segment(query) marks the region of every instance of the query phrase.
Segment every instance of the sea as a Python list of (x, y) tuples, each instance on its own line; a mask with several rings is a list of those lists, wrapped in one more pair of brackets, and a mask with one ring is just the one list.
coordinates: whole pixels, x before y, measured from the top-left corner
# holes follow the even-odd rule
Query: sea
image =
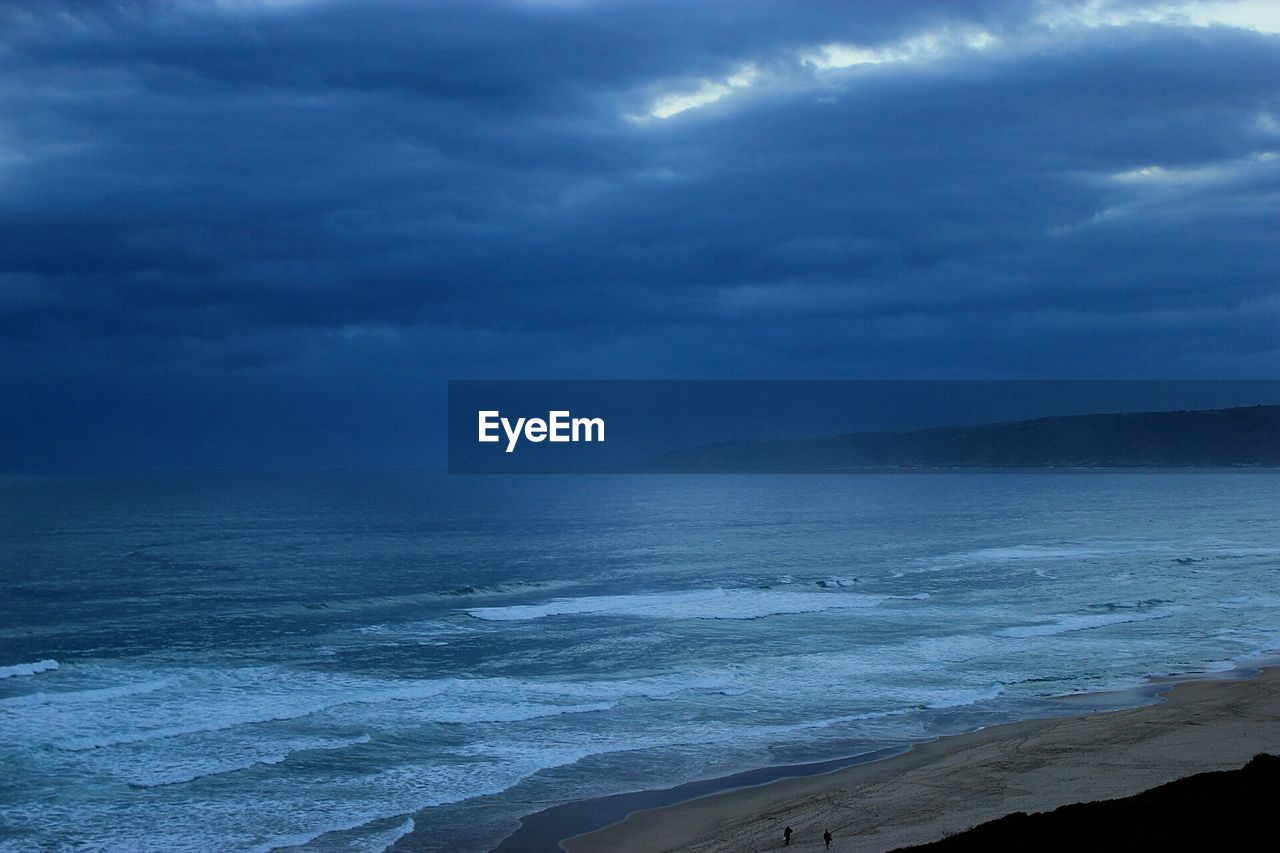
[(571, 801), (875, 752), (1003, 720), (1047, 714), (1058, 696), (1133, 688), (1161, 676), (1220, 672), (1280, 651), (1280, 472), (1244, 471), (926, 472), (838, 475), (451, 476), (425, 471), (110, 474), (0, 478), (0, 850), (490, 850), (517, 828), (520, 816)]

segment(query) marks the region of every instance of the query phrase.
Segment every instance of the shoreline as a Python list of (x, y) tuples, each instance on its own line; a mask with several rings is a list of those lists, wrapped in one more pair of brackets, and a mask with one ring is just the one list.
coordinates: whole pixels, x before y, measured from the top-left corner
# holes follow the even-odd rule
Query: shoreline
[[(814, 801), (836, 803), (830, 821), (841, 850), (875, 850), (930, 841), (1013, 811), (1043, 810), (1079, 800), (1126, 796), (1185, 775), (1210, 770), (1238, 766), (1253, 755), (1238, 754), (1242, 743), (1211, 755), (1211, 746), (1188, 750), (1188, 756), (1169, 755), (1145, 772), (1122, 774), (1125, 783), (1092, 796), (1085, 791), (1073, 798), (1058, 779), (1034, 786), (1021, 797), (997, 797), (992, 803), (937, 812), (930, 821), (912, 820), (913, 832), (900, 832), (891, 813), (880, 815), (874, 828), (839, 816), (866, 808), (899, 775), (911, 775), (895, 786), (911, 788), (925, 784), (915, 777), (950, 771), (937, 765), (962, 764), (967, 779), (986, 770), (982, 756), (1028, 740), (1080, 738), (1079, 755), (1109, 752), (1107, 745), (1131, 738), (1134, 727), (1150, 729), (1154, 722), (1200, 726), (1205, 721), (1181, 719), (1189, 713), (1226, 719), (1245, 693), (1245, 706), (1265, 705), (1255, 730), (1268, 733), (1254, 751), (1280, 751), (1280, 659), (1269, 656), (1239, 663), (1229, 670), (1152, 677), (1133, 688), (1046, 697), (1045, 703), (1058, 709), (1022, 720), (1001, 722), (912, 744), (807, 764), (764, 767), (674, 786), (575, 801), (523, 816), (519, 827), (494, 848), (496, 853), (567, 850), (571, 853), (704, 849), (762, 850), (776, 848), (784, 819), (794, 826), (816, 818)], [(1056, 752), (1070, 756), (1071, 746), (1060, 742)], [(798, 835), (791, 846), (806, 850)]]
[(855, 755), (817, 762), (754, 768), (724, 776), (692, 781), (661, 789), (647, 789), (568, 802), (523, 816), (520, 820), (520, 827), (505, 838), (489, 853), (563, 853), (567, 827), (576, 827), (575, 837), (618, 825), (634, 813), (660, 810), (716, 795), (774, 784), (781, 781), (825, 775), (849, 767), (892, 758), (910, 751), (911, 745), (886, 747)]

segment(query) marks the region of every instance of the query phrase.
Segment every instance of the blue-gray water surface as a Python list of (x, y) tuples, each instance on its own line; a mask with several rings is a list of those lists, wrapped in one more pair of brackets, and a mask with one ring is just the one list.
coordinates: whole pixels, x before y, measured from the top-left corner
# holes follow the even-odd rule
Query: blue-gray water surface
[(0, 849), (357, 849), (486, 850), (511, 831), (521, 814), (569, 800), (865, 751), (1034, 711), (1045, 696), (1131, 686), (1151, 675), (1217, 670), (1280, 647), (1280, 474), (1261, 472), (928, 473), (838, 476), (449, 477), (423, 472), (182, 474), (0, 479), (0, 799)]

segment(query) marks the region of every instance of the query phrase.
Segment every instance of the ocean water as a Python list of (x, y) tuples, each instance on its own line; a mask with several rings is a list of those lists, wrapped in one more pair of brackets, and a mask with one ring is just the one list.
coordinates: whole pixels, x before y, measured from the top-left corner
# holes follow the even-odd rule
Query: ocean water
[(744, 768), (830, 759), (1041, 711), (1048, 696), (1138, 685), (1147, 676), (1217, 670), (1280, 648), (1280, 474), (1261, 472), (926, 473), (842, 476), (449, 477), (427, 473), (346, 472), (15, 478), (0, 480), (0, 838), (0, 848), (170, 849), (488, 850), (512, 830), (520, 815), (568, 800), (724, 775)]

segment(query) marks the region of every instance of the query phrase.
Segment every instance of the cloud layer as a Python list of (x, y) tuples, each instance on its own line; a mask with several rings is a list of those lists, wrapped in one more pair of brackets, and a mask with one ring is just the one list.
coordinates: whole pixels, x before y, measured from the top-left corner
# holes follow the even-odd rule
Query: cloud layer
[(809, 2), (630, 0), (543, 2), (30, 2), (0, 9), (0, 395), (8, 412), (0, 468), (100, 465), (370, 464), (430, 461), (445, 377), (1275, 377), (1280, 366), (1277, 217), (1280, 207), (1280, 18), (1264, 3)]

